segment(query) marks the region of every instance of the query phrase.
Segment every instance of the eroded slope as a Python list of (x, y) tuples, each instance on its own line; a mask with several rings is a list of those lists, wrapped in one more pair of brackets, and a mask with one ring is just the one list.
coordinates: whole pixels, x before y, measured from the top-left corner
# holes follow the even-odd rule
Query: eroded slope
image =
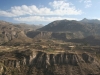
[(97, 74), (95, 75), (100, 75), (100, 64), (99, 59), (98, 61), (96, 57), (92, 57), (95, 55), (91, 55), (87, 53), (83, 53), (69, 52), (61, 52), (55, 53), (55, 54), (38, 51), (24, 50), (26, 51), (21, 51), (5, 52), (6, 53), (1, 52), (0, 55), (0, 61), (1, 59), (0, 64), (1, 62), (0, 67), (0, 74), (3, 75), (92, 75)]

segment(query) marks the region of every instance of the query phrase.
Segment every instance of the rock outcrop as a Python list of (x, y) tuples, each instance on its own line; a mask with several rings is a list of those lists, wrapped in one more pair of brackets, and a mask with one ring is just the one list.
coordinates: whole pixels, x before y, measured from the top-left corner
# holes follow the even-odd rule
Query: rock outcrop
[[(75, 33), (71, 33), (59, 32), (54, 32), (40, 31), (30, 31), (26, 33), (27, 36), (35, 40), (42, 39), (50, 39), (61, 40), (65, 41), (71, 39), (80, 38), (80, 39), (84, 38), (83, 34), (82, 36), (80, 32)], [(81, 36), (79, 36), (80, 33)], [(77, 35), (77, 33), (78, 33), (78, 34)]]
[(99, 60), (98, 60), (94, 57), (93, 57), (87, 53), (83, 53), (79, 54), (73, 52), (73, 53), (64, 52), (62, 53), (50, 54), (43, 52), (39, 51), (35, 51), (28, 50), (24, 51), (14, 51), (9, 53), (9, 52), (4, 53), (0, 53), (0, 75), (100, 75), (100, 64)]

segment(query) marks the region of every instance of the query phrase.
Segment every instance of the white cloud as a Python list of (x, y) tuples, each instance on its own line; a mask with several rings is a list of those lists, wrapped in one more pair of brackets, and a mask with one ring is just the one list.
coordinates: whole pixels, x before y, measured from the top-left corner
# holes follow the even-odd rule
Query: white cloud
[(53, 7), (54, 11), (53, 12), (59, 15), (78, 15), (82, 14), (82, 11), (80, 10), (76, 10), (75, 6), (71, 3), (69, 3), (65, 1), (55, 1), (48, 3)]
[(76, 18), (72, 18), (60, 17), (49, 17), (37, 16), (31, 16), (27, 17), (24, 17), (14, 18), (14, 20), (22, 22), (31, 22), (42, 21), (46, 21), (50, 22), (56, 20), (68, 19), (69, 20), (78, 20)]
[(83, 2), (87, 5), (85, 6), (86, 8), (91, 7), (92, 3), (91, 0), (86, 0)]
[(79, 0), (79, 2), (83, 2), (83, 0)]
[(100, 18), (96, 18), (99, 20), (100, 20)]
[(16, 15), (9, 12), (4, 11), (0, 10), (0, 16), (8, 17), (12, 17), (16, 16)]
[(79, 2), (83, 2), (85, 4), (85, 8), (88, 8), (92, 6), (92, 1), (90, 0), (79, 0)]
[(70, 3), (65, 1), (66, 0), (54, 0), (54, 1), (49, 3), (49, 5), (53, 8), (45, 7), (39, 7), (38, 9), (38, 7), (34, 5), (28, 6), (27, 5), (17, 6), (11, 7), (9, 11), (0, 10), (0, 16), (11, 17), (16, 17), (20, 16), (33, 15), (35, 16), (40, 15), (55, 15), (59, 16), (64, 15), (79, 15), (83, 13), (82, 10), (76, 9), (75, 6)]

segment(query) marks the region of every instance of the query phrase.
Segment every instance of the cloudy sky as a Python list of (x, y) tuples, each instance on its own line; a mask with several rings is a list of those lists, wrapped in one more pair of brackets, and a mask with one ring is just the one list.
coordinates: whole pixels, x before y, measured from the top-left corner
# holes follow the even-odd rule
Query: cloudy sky
[(84, 18), (91, 19), (100, 19), (100, 0), (0, 0), (0, 20), (2, 20), (15, 23), (20, 23), (37, 24), (43, 24), (45, 25), (55, 20), (60, 20), (64, 19), (73, 20), (80, 20)]

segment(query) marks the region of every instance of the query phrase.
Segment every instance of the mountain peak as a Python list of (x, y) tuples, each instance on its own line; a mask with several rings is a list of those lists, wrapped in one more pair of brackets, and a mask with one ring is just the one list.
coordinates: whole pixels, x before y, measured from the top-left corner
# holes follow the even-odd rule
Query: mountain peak
[(86, 18), (82, 19), (85, 20), (89, 20)]
[(100, 20), (96, 19), (89, 19), (85, 18), (83, 19), (79, 22), (86, 23), (94, 23), (92, 24), (96, 23), (94, 24), (100, 24)]
[(85, 18), (80, 21), (84, 22), (86, 22), (90, 21), (86, 18)]

